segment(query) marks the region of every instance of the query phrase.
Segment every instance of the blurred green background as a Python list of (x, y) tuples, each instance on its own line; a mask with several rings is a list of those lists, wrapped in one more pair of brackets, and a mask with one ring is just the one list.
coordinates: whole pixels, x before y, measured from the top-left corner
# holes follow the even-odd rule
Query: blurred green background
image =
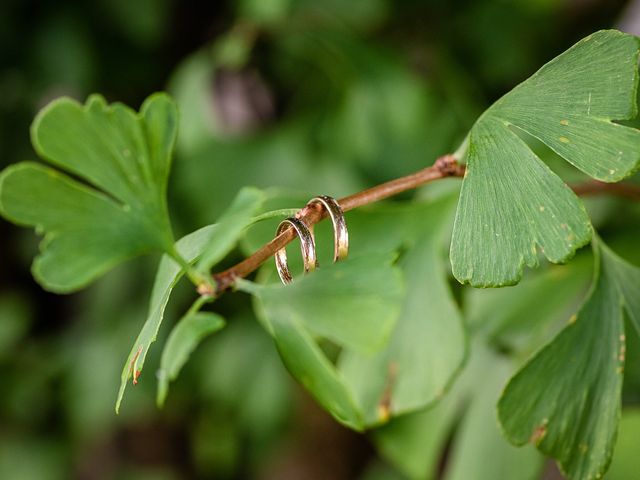
[[(38, 109), (62, 94), (83, 100), (94, 91), (137, 108), (150, 92), (167, 89), (181, 107), (181, 128), (170, 186), (172, 217), (177, 237), (214, 221), (242, 186), (285, 187), (292, 191), (325, 193), (338, 197), (430, 165), (436, 157), (456, 148), (477, 116), (492, 102), (546, 62), (592, 31), (617, 26), (631, 33), (639, 33), (640, 11), (629, 2), (614, 0), (350, 0), (263, 0), (217, 1), (138, 0), (56, 1), (3, 0), (0, 5), (0, 166), (35, 157), (29, 142), (29, 124)], [(121, 266), (84, 292), (68, 297), (45, 293), (32, 279), (28, 269), (39, 241), (33, 233), (1, 221), (0, 226), (0, 479), (149, 479), (220, 478), (297, 479), (404, 478), (377, 453), (368, 439), (338, 426), (288, 377), (268, 336), (256, 325), (247, 296), (227, 294), (215, 306), (230, 322), (226, 330), (202, 343), (176, 383), (163, 410), (155, 409), (155, 380), (150, 372), (130, 391), (119, 417), (113, 411), (122, 364), (143, 321), (158, 258), (144, 258)], [(183, 284), (166, 315), (170, 321), (188, 305), (191, 289)], [(606, 203), (591, 206), (613, 238), (618, 228), (606, 213), (620, 207)], [(637, 413), (631, 413), (626, 432), (628, 444), (640, 441)], [(615, 463), (611, 478), (640, 478), (624, 470), (633, 457), (627, 453), (628, 460)], [(637, 378), (625, 391), (627, 404), (640, 401)], [(465, 313), (469, 325), (482, 316), (482, 302)], [(546, 478), (561, 478), (550, 463), (540, 474)], [(155, 347), (150, 354), (151, 373), (161, 348)], [(621, 226), (620, 244), (631, 243)], [(447, 469), (444, 451), (440, 471)], [(242, 255), (235, 251), (228, 264)]]

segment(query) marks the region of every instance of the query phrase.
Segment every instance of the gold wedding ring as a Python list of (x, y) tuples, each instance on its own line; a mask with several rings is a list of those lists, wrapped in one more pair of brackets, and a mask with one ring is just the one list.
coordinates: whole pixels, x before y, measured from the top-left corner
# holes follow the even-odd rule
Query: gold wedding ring
[[(289, 217), (282, 221), (279, 225), (276, 231), (276, 236), (280, 235), (285, 229), (292, 227), (295, 231), (301, 242), (301, 250), (303, 258), (304, 272), (309, 273), (315, 269), (317, 263), (315, 247), (315, 241), (312, 233), (304, 221), (294, 217)], [(282, 282), (286, 285), (291, 283), (292, 279), (288, 266), (286, 249), (282, 248), (275, 253), (275, 259), (277, 271)]]
[(334, 262), (345, 259), (348, 255), (349, 239), (345, 220), (343, 210), (335, 199), (329, 196), (324, 195), (320, 195), (309, 201), (307, 205), (319, 204), (325, 208), (329, 215), (333, 224), (334, 234)]

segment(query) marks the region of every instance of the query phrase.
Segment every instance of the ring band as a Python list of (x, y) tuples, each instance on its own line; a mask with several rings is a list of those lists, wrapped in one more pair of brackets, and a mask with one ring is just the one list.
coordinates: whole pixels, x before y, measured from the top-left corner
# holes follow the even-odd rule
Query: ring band
[(349, 241), (345, 218), (342, 209), (336, 200), (332, 197), (324, 195), (321, 195), (314, 198), (307, 203), (307, 205), (311, 205), (317, 203), (324, 207), (327, 211), (333, 224), (334, 232), (334, 262), (345, 259), (348, 255)]
[[(293, 227), (297, 235), (300, 239), (302, 256), (303, 256), (304, 272), (308, 273), (314, 270), (317, 264), (315, 248), (315, 241), (312, 233), (307, 225), (300, 219), (293, 217), (289, 217), (282, 221), (279, 225), (276, 231), (276, 236), (280, 235), (287, 228)], [(286, 249), (282, 248), (275, 253), (275, 261), (278, 274), (283, 284), (288, 285), (292, 280), (292, 276), (289, 270), (288, 266)]]

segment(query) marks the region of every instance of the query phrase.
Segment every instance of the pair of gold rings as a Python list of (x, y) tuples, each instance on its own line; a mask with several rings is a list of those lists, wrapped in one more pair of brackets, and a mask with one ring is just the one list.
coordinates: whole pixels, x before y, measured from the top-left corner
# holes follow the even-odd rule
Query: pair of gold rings
[[(319, 204), (327, 211), (332, 221), (334, 232), (334, 262), (345, 259), (348, 253), (348, 233), (344, 216), (343, 210), (335, 199), (329, 196), (321, 195), (310, 200), (307, 205)], [(276, 236), (280, 234), (287, 228), (293, 228), (300, 240), (305, 274), (314, 271), (318, 264), (316, 256), (315, 241), (312, 228), (307, 225), (302, 219), (295, 217), (288, 217), (280, 223), (276, 231)], [(280, 279), (285, 285), (291, 283), (292, 277), (288, 266), (286, 250), (282, 248), (275, 253), (275, 262)]]

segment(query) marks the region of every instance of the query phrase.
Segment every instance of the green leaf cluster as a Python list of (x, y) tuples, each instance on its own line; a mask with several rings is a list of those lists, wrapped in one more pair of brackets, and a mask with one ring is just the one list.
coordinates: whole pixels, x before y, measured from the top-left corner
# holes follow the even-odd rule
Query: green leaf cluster
[[(625, 315), (640, 334), (640, 270), (618, 256), (596, 236), (583, 202), (542, 159), (536, 141), (591, 178), (612, 183), (629, 177), (640, 166), (640, 131), (620, 122), (637, 116), (638, 39), (616, 31), (602, 31), (589, 36), (553, 60), (497, 102), (478, 118), (455, 156), (467, 166), (456, 210), (452, 194), (348, 213), (353, 252), (348, 260), (334, 264), (323, 261), (321, 269), (286, 286), (276, 283), (272, 266), (266, 265), (253, 280), (238, 279), (234, 287), (253, 296), (255, 317), (271, 338), (286, 368), (336, 420), (356, 430), (374, 429), (373, 439), (381, 453), (411, 478), (432, 477), (447, 441), (454, 434), (445, 479), (531, 478), (540, 471), (542, 458), (532, 447), (521, 451), (505, 442), (492, 419), (483, 414), (498, 400), (498, 418), (505, 437), (516, 446), (533, 443), (541, 452), (556, 459), (569, 479), (602, 478), (611, 460), (620, 416), (626, 349)], [(46, 288), (58, 292), (77, 291), (127, 259), (147, 253), (161, 254), (146, 319), (123, 367), (116, 407), (118, 411), (129, 380), (136, 384), (159, 332), (172, 292), (185, 274), (197, 286), (211, 286), (210, 271), (241, 248), (251, 251), (273, 235), (272, 221), (248, 231), (254, 224), (292, 212), (280, 194), (244, 187), (215, 222), (174, 241), (166, 200), (168, 179), (178, 124), (177, 107), (166, 94), (154, 94), (136, 111), (94, 95), (83, 105), (69, 99), (56, 100), (42, 110), (32, 125), (32, 144), (47, 165), (24, 161), (0, 173), (0, 214), (16, 223), (33, 227), (45, 237), (33, 266), (34, 277)], [(336, 117), (336, 126), (355, 125), (363, 142), (351, 142), (347, 131), (340, 146), (356, 159), (374, 158), (378, 138), (388, 129), (369, 122), (367, 111), (391, 111), (388, 127), (401, 129), (403, 119), (389, 92), (405, 95), (403, 105), (421, 101), (412, 79), (390, 68), (353, 91)], [(157, 402), (164, 405), (170, 387), (197, 346), (228, 323), (218, 312), (201, 310), (218, 299), (202, 295), (172, 328), (160, 357)], [(466, 295), (461, 309), (449, 280), (444, 246), (451, 236), (450, 259), (454, 278), (475, 287), (507, 286), (520, 282), (525, 267), (538, 267), (542, 256), (553, 263), (564, 263), (591, 240), (594, 253), (593, 284), (584, 304), (562, 329), (558, 323), (584, 289), (585, 256), (560, 273), (552, 268), (524, 281), (521, 289)], [(199, 112), (185, 112), (189, 132), (181, 150), (194, 156), (209, 129)], [(266, 23), (276, 22), (286, 9), (265, 12), (249, 1), (242, 7)], [(278, 145), (268, 152), (285, 166), (295, 164), (295, 154)], [(514, 374), (508, 357), (537, 352)], [(190, 65), (200, 86), (208, 74), (197, 56)], [(330, 245), (328, 230), (316, 229), (318, 245)], [(547, 300), (534, 318), (527, 313), (542, 296)], [(259, 180), (261, 164), (241, 167)], [(287, 46), (294, 54), (304, 40), (289, 39)], [(371, 102), (371, 91), (386, 92), (379, 102)], [(407, 148), (402, 158), (415, 159), (415, 149)], [(504, 457), (504, 463), (485, 462), (491, 456)], [(406, 141), (412, 144), (421, 133), (412, 131)], [(475, 338), (469, 355), (469, 333)], [(251, 147), (261, 151), (261, 140)], [(501, 396), (498, 391), (511, 376)]]

